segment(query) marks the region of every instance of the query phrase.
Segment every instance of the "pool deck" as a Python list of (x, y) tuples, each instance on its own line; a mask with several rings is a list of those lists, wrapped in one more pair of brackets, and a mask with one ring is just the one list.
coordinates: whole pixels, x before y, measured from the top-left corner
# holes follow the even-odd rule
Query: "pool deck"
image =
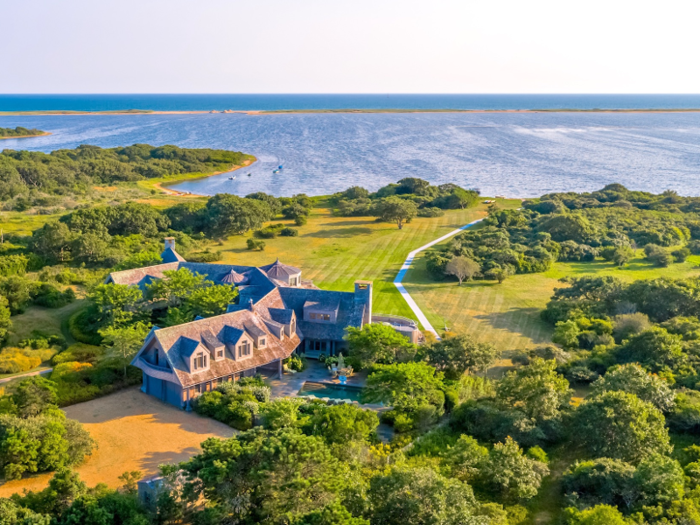
[[(309, 359), (307, 369), (302, 372), (293, 374), (288, 372), (284, 374), (281, 379), (267, 379), (266, 382), (271, 389), (271, 398), (284, 397), (293, 397), (297, 396), (303, 385), (307, 381), (335, 384), (340, 385), (339, 379), (333, 379), (326, 366), (315, 360)], [(363, 387), (366, 383), (367, 374), (364, 372), (359, 372), (348, 378), (346, 384), (354, 386)]]

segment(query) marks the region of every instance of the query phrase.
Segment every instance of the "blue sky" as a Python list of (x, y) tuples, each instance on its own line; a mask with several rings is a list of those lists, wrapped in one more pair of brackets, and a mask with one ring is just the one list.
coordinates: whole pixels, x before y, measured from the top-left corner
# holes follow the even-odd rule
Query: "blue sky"
[(0, 93), (682, 93), (700, 93), (700, 70), (697, 66), (700, 33), (695, 26), (700, 14), (700, 2), (670, 0), (651, 2), (636, 1), (450, 0), (62, 0), (0, 0), (0, 24), (3, 44), (0, 50)]

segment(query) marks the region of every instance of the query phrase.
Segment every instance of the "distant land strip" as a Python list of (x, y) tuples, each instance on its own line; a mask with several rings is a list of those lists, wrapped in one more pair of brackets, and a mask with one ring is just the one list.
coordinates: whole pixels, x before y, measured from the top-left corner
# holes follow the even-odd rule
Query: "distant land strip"
[(380, 109), (300, 109), (278, 110), (171, 110), (167, 111), (134, 109), (101, 111), (53, 110), (17, 111), (0, 111), (0, 116), (42, 116), (65, 115), (155, 115), (210, 114), (247, 114), (251, 115), (266, 114), (296, 114), (347, 113), (500, 113), (669, 113), (700, 112), (700, 108), (634, 108), (612, 109), (593, 108), (589, 109), (562, 108), (554, 109), (398, 109), (394, 108)]

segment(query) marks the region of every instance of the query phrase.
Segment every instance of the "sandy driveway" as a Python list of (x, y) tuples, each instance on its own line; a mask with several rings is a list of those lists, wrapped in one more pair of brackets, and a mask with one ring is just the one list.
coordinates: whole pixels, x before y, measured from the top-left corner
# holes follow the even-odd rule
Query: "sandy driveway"
[[(160, 464), (185, 460), (200, 450), (199, 443), (210, 437), (231, 437), (235, 431), (222, 423), (174, 408), (140, 392), (139, 387), (132, 388), (98, 399), (65, 408), (68, 417), (81, 421), (98, 444), (98, 448), (77, 470), (84, 481), (90, 486), (102, 482), (112, 487), (121, 485), (117, 477), (126, 471), (141, 470), (145, 476), (156, 473)], [(6, 497), (23, 489), (39, 490), (45, 487), (51, 475), (44, 474), (0, 485), (0, 497)]]

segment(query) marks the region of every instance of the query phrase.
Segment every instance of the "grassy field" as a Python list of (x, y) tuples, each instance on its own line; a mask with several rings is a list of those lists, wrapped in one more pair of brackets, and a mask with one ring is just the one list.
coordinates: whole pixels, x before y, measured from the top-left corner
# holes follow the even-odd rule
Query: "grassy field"
[[(461, 226), (486, 215), (486, 205), (480, 205), (473, 209), (448, 211), (442, 218), (417, 218), (400, 230), (394, 224), (376, 221), (369, 217), (333, 217), (327, 208), (315, 208), (306, 226), (301, 227), (299, 237), (279, 237), (268, 240), (265, 251), (248, 251), (245, 244), (250, 235), (232, 237), (217, 249), (223, 252), (222, 262), (257, 266), (272, 263), (278, 256), (282, 262), (302, 268), (302, 279), (309, 279), (322, 288), (331, 290), (352, 291), (354, 280), (364, 279), (374, 281), (373, 312), (400, 315), (413, 318), (412, 312), (392, 283), (399, 269), (409, 252)], [(520, 200), (500, 201), (503, 207), (517, 207)]]
[[(118, 478), (125, 471), (139, 470), (146, 476), (156, 474), (160, 464), (181, 462), (200, 451), (200, 443), (210, 437), (231, 437), (235, 431), (222, 423), (177, 409), (141, 392), (137, 386), (108, 396), (68, 407), (64, 411), (68, 417), (82, 423), (99, 445), (86, 462), (75, 469), (90, 487), (102, 482), (113, 488), (122, 485)], [(0, 485), (0, 497), (8, 497), (12, 494), (24, 490), (42, 490), (47, 484), (51, 474), (41, 474), (17, 481), (13, 481)]]
[(503, 350), (515, 350), (551, 341), (551, 327), (539, 319), (539, 314), (550, 298), (555, 288), (563, 286), (559, 281), (564, 276), (611, 275), (628, 282), (640, 279), (650, 279), (662, 276), (676, 278), (700, 275), (700, 256), (691, 256), (685, 263), (672, 265), (667, 268), (657, 268), (646, 262), (642, 250), (638, 250), (636, 258), (624, 268), (618, 268), (611, 263), (600, 260), (589, 263), (556, 263), (548, 272), (537, 274), (514, 275), (500, 285), (494, 281), (475, 281), (459, 287), (455, 281), (434, 282), (428, 275), (425, 268), (424, 252), (420, 255), (403, 283), (436, 329), (442, 328), (446, 325), (452, 330), (469, 333), (479, 340), (493, 343)]

